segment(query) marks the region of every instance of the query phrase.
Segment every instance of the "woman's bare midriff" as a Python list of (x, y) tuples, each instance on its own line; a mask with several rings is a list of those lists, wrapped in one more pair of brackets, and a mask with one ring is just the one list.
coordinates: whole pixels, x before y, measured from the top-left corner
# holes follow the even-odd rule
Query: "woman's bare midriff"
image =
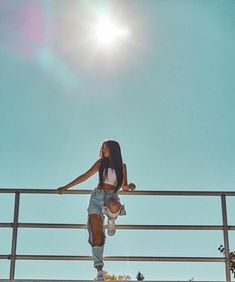
[(99, 189), (104, 190), (112, 190), (112, 191), (117, 189), (117, 187), (115, 186), (110, 184), (104, 183), (100, 184), (102, 183), (99, 183), (98, 186)]

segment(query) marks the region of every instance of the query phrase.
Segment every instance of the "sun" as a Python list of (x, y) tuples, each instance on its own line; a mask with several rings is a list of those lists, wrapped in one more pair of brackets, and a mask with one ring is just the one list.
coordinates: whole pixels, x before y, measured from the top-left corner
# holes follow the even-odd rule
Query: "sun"
[(97, 48), (110, 49), (112, 49), (116, 47), (125, 41), (129, 37), (130, 33), (129, 29), (121, 24), (117, 22), (110, 17), (106, 16), (102, 16), (104, 17), (99, 17), (96, 22), (93, 26), (93, 39), (95, 44)]

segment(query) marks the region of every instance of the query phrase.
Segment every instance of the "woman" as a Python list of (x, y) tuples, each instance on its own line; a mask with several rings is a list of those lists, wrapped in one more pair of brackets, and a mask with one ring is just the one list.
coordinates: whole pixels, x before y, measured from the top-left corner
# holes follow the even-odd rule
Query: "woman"
[(99, 172), (99, 183), (92, 193), (90, 199), (88, 209), (88, 223), (87, 225), (89, 233), (89, 243), (91, 244), (94, 263), (94, 266), (97, 270), (97, 275), (96, 280), (104, 280), (103, 265), (104, 267), (103, 258), (103, 254), (105, 239), (104, 227), (103, 223), (105, 214), (108, 218), (108, 235), (113, 236), (115, 233), (115, 219), (120, 215), (124, 215), (126, 214), (124, 206), (121, 204), (117, 193), (120, 188), (125, 191), (133, 191), (136, 185), (132, 183), (128, 184), (127, 179), (127, 170), (126, 166), (122, 161), (121, 151), (119, 143), (113, 140), (108, 140), (103, 143), (100, 152), (100, 157), (88, 171), (81, 175), (71, 182), (64, 186), (57, 189), (60, 195), (66, 190), (86, 180), (92, 176), (97, 172)]

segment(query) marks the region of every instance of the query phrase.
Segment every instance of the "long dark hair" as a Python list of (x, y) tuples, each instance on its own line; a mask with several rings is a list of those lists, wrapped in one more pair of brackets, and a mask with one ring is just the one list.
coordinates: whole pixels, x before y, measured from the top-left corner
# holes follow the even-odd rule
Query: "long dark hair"
[[(123, 164), (122, 159), (121, 150), (120, 146), (118, 142), (113, 140), (108, 140), (103, 143), (103, 144), (100, 151), (101, 163), (101, 165), (99, 171), (99, 180), (102, 185), (103, 181), (103, 174), (107, 175), (108, 169), (109, 167), (114, 169), (117, 177), (117, 181), (118, 185), (117, 186), (117, 190), (121, 187), (123, 179)], [(102, 150), (104, 144), (109, 148), (109, 152), (110, 154), (109, 158), (104, 157)]]

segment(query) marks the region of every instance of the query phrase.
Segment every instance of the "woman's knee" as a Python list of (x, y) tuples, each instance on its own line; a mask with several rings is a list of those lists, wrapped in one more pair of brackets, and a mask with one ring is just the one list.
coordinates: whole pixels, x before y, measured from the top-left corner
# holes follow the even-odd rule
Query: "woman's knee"
[(99, 237), (101, 236), (97, 237), (94, 237), (93, 240), (93, 245), (96, 246), (100, 246), (104, 245), (104, 240), (103, 236)]
[(120, 203), (116, 200), (110, 200), (107, 204), (107, 206), (112, 213), (117, 213), (120, 209)]
[(104, 243), (105, 239), (103, 230), (100, 232), (94, 232), (92, 235), (92, 240), (91, 244), (94, 246), (102, 246)]

